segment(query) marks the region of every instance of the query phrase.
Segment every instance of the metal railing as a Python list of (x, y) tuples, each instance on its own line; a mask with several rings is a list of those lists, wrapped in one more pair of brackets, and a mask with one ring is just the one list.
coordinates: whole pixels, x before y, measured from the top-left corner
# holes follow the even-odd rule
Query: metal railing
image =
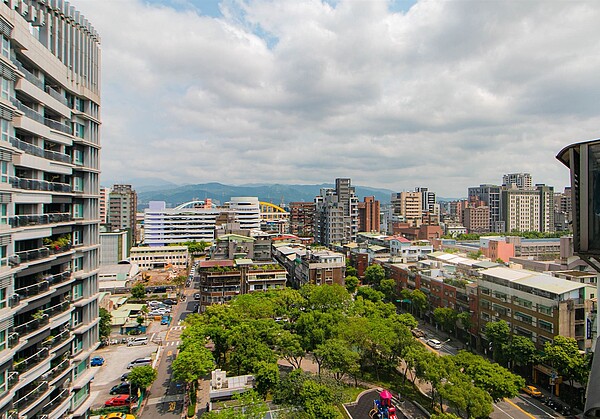
[(20, 335), (16, 332), (10, 332), (8, 336), (8, 347), (10, 348), (14, 348), (19, 342)]
[(70, 388), (65, 388), (55, 397), (42, 408), (42, 413), (47, 414), (51, 412), (60, 404), (65, 401), (68, 397), (70, 392)]
[(42, 310), (44, 313), (51, 317), (53, 317), (68, 310), (70, 307), (70, 302), (68, 301), (63, 301), (63, 302)]
[(55, 285), (68, 281), (71, 277), (72, 271), (68, 270), (61, 273), (56, 274), (45, 277), (44, 280), (48, 281), (50, 285), (51, 286)]
[(50, 323), (49, 322), (49, 316), (45, 315), (39, 319), (34, 319), (20, 325), (16, 326), (14, 329), (20, 336), (24, 336), (36, 331)]
[(65, 183), (51, 182), (42, 180), (14, 177), (10, 177), (11, 186), (21, 189), (28, 190), (52, 191), (55, 192), (65, 192), (69, 193), (73, 191), (71, 185)]
[(15, 386), (18, 383), (19, 379), (19, 373), (16, 371), (10, 371), (7, 376), (7, 380), (8, 388), (9, 390)]
[(13, 407), (19, 411), (23, 411), (25, 407), (29, 406), (29, 405), (38, 400), (40, 395), (47, 391), (49, 386), (47, 381), (43, 381), (31, 391), (21, 398), (14, 402)]
[(69, 107), (68, 101), (67, 101), (66, 97), (65, 97), (55, 90), (49, 86), (45, 86), (45, 91), (52, 97), (60, 102), (64, 105), (68, 107)]
[(44, 158), (65, 163), (71, 163), (71, 157), (67, 154), (49, 150), (45, 150), (44, 148), (31, 144), (27, 142), (11, 136), (9, 139), (10, 144), (15, 147), (29, 154), (39, 157), (44, 157)]
[(14, 290), (15, 293), (20, 295), (22, 300), (38, 295), (49, 290), (49, 281), (42, 281), (37, 283), (20, 288)]
[(70, 134), (74, 133), (71, 127), (67, 125), (54, 120), (50, 118), (45, 117), (43, 123), (50, 128), (60, 131), (64, 133)]
[(57, 377), (62, 373), (67, 370), (70, 365), (70, 361), (68, 357), (62, 361), (45, 374), (42, 377), (42, 379), (50, 381)]
[(16, 66), (20, 72), (24, 74), (26, 80), (30, 81), (33, 84), (42, 90), (44, 90), (44, 82), (34, 75), (28, 70), (24, 68), (22, 64), (18, 61), (17, 60), (13, 60), (13, 62)]
[(18, 215), (10, 218), (10, 223), (11, 227), (22, 227), (36, 225), (40, 225), (64, 222), (69, 222), (73, 220), (72, 214), (68, 213), (50, 213), (46, 214), (38, 214)]
[(25, 359), (20, 361), (13, 364), (14, 369), (20, 373), (22, 373), (29, 370), (33, 367), (38, 364), (49, 356), (49, 352), (48, 348), (42, 348), (41, 350)]
[(72, 135), (73, 131), (71, 126), (62, 123), (53, 119), (46, 117), (33, 109), (23, 104), (22, 102), (15, 98), (11, 98), (11, 102), (21, 111), (28, 117), (40, 123), (45, 125), (50, 128)]

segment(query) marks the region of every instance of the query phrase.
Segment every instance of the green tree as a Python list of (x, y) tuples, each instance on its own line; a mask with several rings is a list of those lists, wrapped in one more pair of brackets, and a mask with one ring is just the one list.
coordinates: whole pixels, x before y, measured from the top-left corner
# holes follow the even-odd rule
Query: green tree
[(461, 328), (466, 331), (469, 331), (473, 325), (473, 324), (470, 312), (466, 311), (462, 312), (457, 315), (457, 319), (459, 322)]
[(379, 264), (375, 264), (368, 267), (365, 271), (364, 279), (364, 283), (378, 287), (380, 283), (385, 277), (385, 272), (382, 266), (378, 265)]
[(270, 363), (262, 361), (257, 364), (254, 374), (256, 383), (255, 390), (262, 396), (264, 400), (266, 400), (268, 393), (274, 390), (278, 386), (280, 377), (279, 373), (279, 369), (276, 363)]
[(485, 334), (492, 346), (493, 354), (493, 358), (498, 361), (500, 360), (500, 355), (502, 352), (502, 346), (509, 341), (510, 333), (510, 328), (507, 322), (503, 320), (498, 321), (486, 323), (485, 328)]
[(307, 380), (303, 384), (300, 394), (300, 397), (302, 401), (302, 406), (309, 417), (323, 419), (333, 419), (342, 418), (341, 414), (338, 409), (334, 406), (334, 395), (329, 387), (311, 380)]
[(275, 339), (278, 354), (287, 361), (295, 368), (300, 368), (302, 360), (306, 354), (306, 353), (302, 346), (302, 337), (287, 330), (283, 330)]
[(439, 307), (434, 309), (434, 317), (437, 323), (439, 323), (446, 332), (450, 333), (455, 329), (458, 313), (454, 309), (446, 307)]
[(351, 265), (349, 260), (347, 260), (346, 263), (346, 271), (345, 273), (347, 277), (350, 276), (358, 277), (358, 272), (356, 268)]
[(345, 280), (345, 284), (347, 291), (351, 294), (353, 294), (356, 290), (358, 286), (359, 282), (359, 281), (358, 277), (354, 276), (350, 275), (352, 276), (346, 276)]
[(134, 299), (141, 299), (145, 298), (146, 294), (144, 285), (141, 283), (137, 283), (137, 284), (133, 286), (131, 290), (131, 294)]
[(459, 374), (454, 374), (449, 377), (447, 381), (440, 386), (439, 391), (441, 397), (446, 400), (460, 412), (464, 412), (466, 418), (486, 418), (493, 412), (493, 400), (486, 392), (472, 384), (470, 380), (465, 379), (463, 375)]
[(576, 340), (572, 338), (558, 335), (554, 337), (553, 343), (546, 342), (544, 346), (544, 352), (545, 354), (544, 361), (553, 367), (564, 380), (569, 380), (571, 387), (576, 379), (581, 380), (583, 375), (587, 375), (587, 369), (588, 361), (586, 357), (580, 353)]
[(460, 419), (462, 418), (451, 413), (435, 413), (431, 415), (431, 419)]
[(478, 260), (483, 254), (481, 250), (479, 250), (475, 252), (468, 252), (467, 255), (468, 258)]
[(128, 380), (132, 385), (141, 389), (144, 391), (151, 386), (157, 377), (157, 371), (153, 368), (150, 365), (144, 366), (134, 367), (131, 371), (128, 376)]
[(513, 335), (508, 344), (504, 346), (504, 350), (509, 358), (513, 361), (511, 366), (514, 368), (515, 364), (520, 365), (526, 365), (535, 363), (538, 359), (538, 352), (533, 342), (525, 336)]
[(358, 287), (357, 292), (357, 298), (361, 297), (366, 300), (372, 301), (373, 302), (377, 302), (381, 301), (386, 297), (383, 293), (367, 285), (365, 286)]
[(211, 351), (202, 346), (190, 346), (179, 352), (176, 358), (171, 364), (172, 374), (174, 379), (180, 381), (191, 384), (194, 389), (199, 379), (209, 373), (214, 366), (214, 360)]
[(174, 285), (178, 288), (178, 292), (181, 293), (184, 286), (187, 280), (187, 277), (183, 275), (179, 275), (172, 279), (173, 286)]
[(387, 301), (393, 302), (397, 299), (396, 284), (395, 279), (384, 279), (380, 282), (378, 290), (384, 294)]
[(301, 292), (306, 295), (308, 306), (313, 310), (326, 311), (345, 310), (353, 299), (344, 286), (336, 284), (332, 285), (322, 286), (314, 286), (314, 285), (302, 287)]
[(111, 330), (111, 324), (112, 316), (107, 310), (103, 308), (99, 308), (100, 323), (99, 324), (99, 334), (101, 339), (106, 339), (110, 336)]
[(355, 373), (359, 367), (359, 354), (351, 350), (345, 341), (338, 339), (329, 339), (315, 349), (315, 356), (319, 357), (322, 361), (323, 366), (332, 372), (339, 383), (345, 375)]
[(417, 289), (413, 291), (411, 295), (411, 299), (413, 307), (417, 310), (419, 316), (421, 316), (424, 310), (428, 307), (428, 303), (427, 296), (421, 290)]
[(268, 406), (256, 391), (251, 390), (240, 394), (235, 395), (234, 399), (239, 403), (235, 406), (227, 407), (217, 412), (208, 412), (203, 414), (202, 419), (263, 419), (268, 411), (269, 410)]

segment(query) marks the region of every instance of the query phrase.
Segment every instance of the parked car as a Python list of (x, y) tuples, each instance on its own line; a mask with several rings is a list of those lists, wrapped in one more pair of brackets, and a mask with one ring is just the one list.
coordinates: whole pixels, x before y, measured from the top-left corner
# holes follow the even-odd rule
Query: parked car
[(136, 419), (134, 415), (118, 412), (114, 412), (112, 413), (107, 414), (109, 415), (104, 415), (100, 416), (100, 419)]
[(127, 380), (130, 373), (131, 372), (126, 372), (121, 375), (121, 381), (125, 381)]
[(90, 364), (92, 367), (97, 366), (101, 366), (103, 365), (105, 361), (103, 357), (99, 356), (94, 356), (96, 357), (91, 358)]
[(542, 396), (542, 394), (540, 390), (536, 387), (532, 385), (527, 385), (521, 390), (533, 397), (537, 398), (541, 398)]
[(170, 316), (163, 316), (161, 319), (161, 325), (168, 325), (170, 321)]
[(127, 346), (134, 346), (147, 345), (148, 343), (148, 337), (136, 337), (138, 338), (134, 338), (128, 341)]
[(131, 386), (129, 382), (123, 382), (112, 387), (109, 392), (110, 395), (121, 394), (129, 394)]
[(139, 366), (151, 365), (152, 363), (152, 358), (148, 357), (144, 357), (146, 358), (138, 358), (133, 361), (130, 362), (127, 367), (129, 369)]
[(119, 395), (119, 396), (111, 398), (104, 403), (105, 407), (121, 406), (125, 406), (130, 404), (132, 398), (128, 395)]
[(435, 339), (429, 339), (428, 341), (427, 339), (427, 344), (433, 348), (438, 350), (442, 348), (442, 344), (439, 340)]
[(150, 301), (146, 304), (150, 307), (154, 307), (160, 305), (161, 303), (162, 302), (158, 301), (153, 300), (155, 301)]
[(427, 337), (426, 336), (425, 332), (419, 329), (412, 329), (411, 331), (414, 337), (418, 338), (425, 337)]
[(170, 305), (176, 305), (177, 303), (177, 301), (171, 299), (167, 299), (163, 301), (163, 304)]
[(196, 300), (200, 300), (200, 295), (199, 293), (195, 293), (194, 295), (194, 299)]

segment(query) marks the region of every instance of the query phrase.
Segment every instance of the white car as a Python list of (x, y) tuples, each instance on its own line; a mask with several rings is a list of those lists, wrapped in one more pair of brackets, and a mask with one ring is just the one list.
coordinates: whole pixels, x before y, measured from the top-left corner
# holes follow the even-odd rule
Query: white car
[(429, 339), (428, 341), (427, 339), (427, 344), (433, 348), (438, 350), (442, 348), (442, 342), (436, 339)]

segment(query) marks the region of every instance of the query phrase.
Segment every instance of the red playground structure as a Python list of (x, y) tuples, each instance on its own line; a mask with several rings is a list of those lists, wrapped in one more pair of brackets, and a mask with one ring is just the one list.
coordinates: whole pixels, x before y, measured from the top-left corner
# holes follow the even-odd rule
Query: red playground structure
[(373, 409), (369, 413), (369, 417), (372, 419), (397, 419), (396, 408), (392, 404), (392, 394), (388, 390), (384, 390), (379, 393), (379, 399), (374, 400), (374, 405)]

